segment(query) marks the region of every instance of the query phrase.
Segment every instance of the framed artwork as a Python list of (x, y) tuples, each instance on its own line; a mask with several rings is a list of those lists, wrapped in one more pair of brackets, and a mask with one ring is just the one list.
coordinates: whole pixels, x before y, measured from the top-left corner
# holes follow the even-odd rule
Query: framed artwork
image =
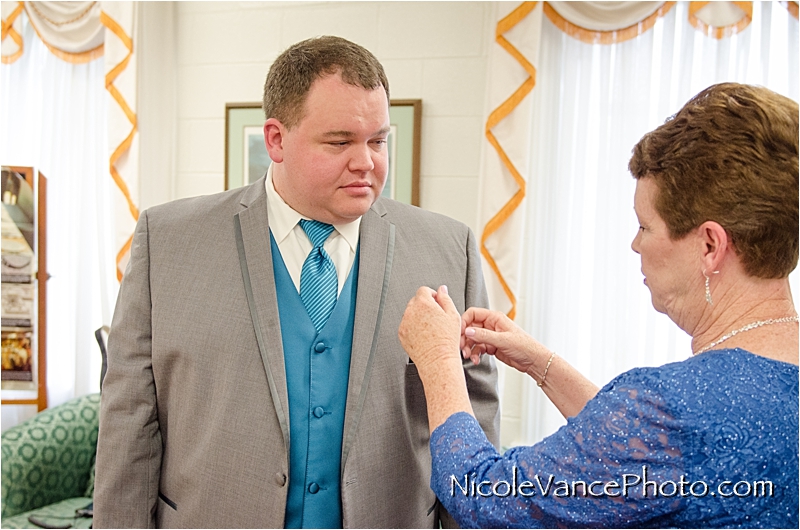
[[(419, 190), (422, 101), (418, 99), (412, 100), (392, 100), (390, 104), (390, 115), (391, 131), (388, 139), (389, 161), (388, 177), (382, 195), (408, 204), (419, 206)], [(226, 109), (225, 190), (253, 183), (263, 176), (271, 162), (265, 147), (263, 137), (264, 118), (260, 103), (227, 103)]]
[(2, 173), (2, 246), (2, 357), (2, 405), (37, 405), (40, 411), (47, 407), (46, 378), (46, 283), (48, 277), (46, 265), (46, 178), (30, 167), (2, 166)]
[(265, 147), (263, 133), (264, 118), (260, 103), (227, 103), (226, 111), (225, 190), (232, 189), (250, 184), (258, 180), (266, 171), (271, 161)]
[(419, 189), (420, 167), (422, 102), (419, 98), (408, 100), (392, 100), (390, 104), (390, 118), (391, 130), (388, 141), (389, 155), (389, 170), (387, 180), (382, 195), (404, 203), (419, 206), (420, 202)]

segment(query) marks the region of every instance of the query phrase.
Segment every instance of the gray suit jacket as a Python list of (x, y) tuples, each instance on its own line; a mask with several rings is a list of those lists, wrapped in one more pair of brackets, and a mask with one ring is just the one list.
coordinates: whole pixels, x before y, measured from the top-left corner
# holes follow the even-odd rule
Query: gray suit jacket
[[(181, 200), (143, 212), (136, 227), (128, 269), (121, 286), (108, 344), (108, 371), (103, 384), (95, 493), (95, 527), (283, 527), (287, 490), (289, 433), (288, 398), (268, 227), (264, 179), (253, 185), (215, 195)], [(449, 218), (380, 198), (362, 218), (357, 299), (342, 452), (341, 482), (343, 518), (345, 527), (433, 527), (447, 520), (430, 489), (430, 454), (425, 397), (418, 373), (398, 341), (397, 329), (407, 303), (420, 285), (447, 285), (458, 310), (488, 304), (474, 237), (467, 227)], [(497, 445), (499, 417), (495, 367), (487, 357), (480, 366), (465, 365), (472, 406), (490, 440)]]

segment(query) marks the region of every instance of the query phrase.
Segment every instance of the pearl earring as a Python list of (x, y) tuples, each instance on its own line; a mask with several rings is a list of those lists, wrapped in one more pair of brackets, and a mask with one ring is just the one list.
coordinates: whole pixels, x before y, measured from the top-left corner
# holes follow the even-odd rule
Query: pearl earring
[[(706, 273), (705, 268), (703, 271), (703, 275), (705, 278), (705, 296), (706, 300), (709, 305), (713, 305), (713, 303), (709, 285), (710, 283), (710, 277)], [(712, 274), (719, 274), (719, 271), (713, 271)]]

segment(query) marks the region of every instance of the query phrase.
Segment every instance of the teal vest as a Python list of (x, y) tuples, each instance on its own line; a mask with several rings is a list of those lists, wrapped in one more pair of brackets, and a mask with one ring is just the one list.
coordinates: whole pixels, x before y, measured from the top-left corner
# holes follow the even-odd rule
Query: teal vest
[(342, 516), (340, 488), (341, 454), (353, 332), (358, 271), (358, 253), (332, 313), (321, 331), (316, 332), (284, 263), (276, 242), (270, 233), (273, 266), (277, 295), (289, 401), (290, 439), (289, 487), (285, 515), (285, 528), (342, 528)]

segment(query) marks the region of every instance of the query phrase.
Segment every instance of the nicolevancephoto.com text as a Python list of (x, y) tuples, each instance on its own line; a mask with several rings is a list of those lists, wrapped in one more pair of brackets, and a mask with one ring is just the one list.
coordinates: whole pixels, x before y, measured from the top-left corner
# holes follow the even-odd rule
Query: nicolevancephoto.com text
[(492, 481), (486, 480), (478, 482), (475, 478), (464, 475), (463, 480), (451, 474), (451, 497), (458, 494), (471, 497), (531, 497), (535, 495), (561, 497), (620, 497), (637, 496), (642, 498), (653, 497), (703, 497), (707, 496), (727, 498), (732, 497), (772, 497), (774, 493), (774, 485), (770, 480), (747, 481), (742, 480), (738, 481), (724, 480), (714, 487), (703, 481), (689, 481), (683, 474), (678, 481), (668, 480), (658, 482), (647, 478), (647, 466), (644, 465), (641, 474), (623, 474), (620, 481), (610, 481), (558, 480), (552, 474), (544, 478), (536, 474), (532, 481), (528, 480), (519, 481), (517, 465), (513, 467), (511, 481), (505, 480)]

